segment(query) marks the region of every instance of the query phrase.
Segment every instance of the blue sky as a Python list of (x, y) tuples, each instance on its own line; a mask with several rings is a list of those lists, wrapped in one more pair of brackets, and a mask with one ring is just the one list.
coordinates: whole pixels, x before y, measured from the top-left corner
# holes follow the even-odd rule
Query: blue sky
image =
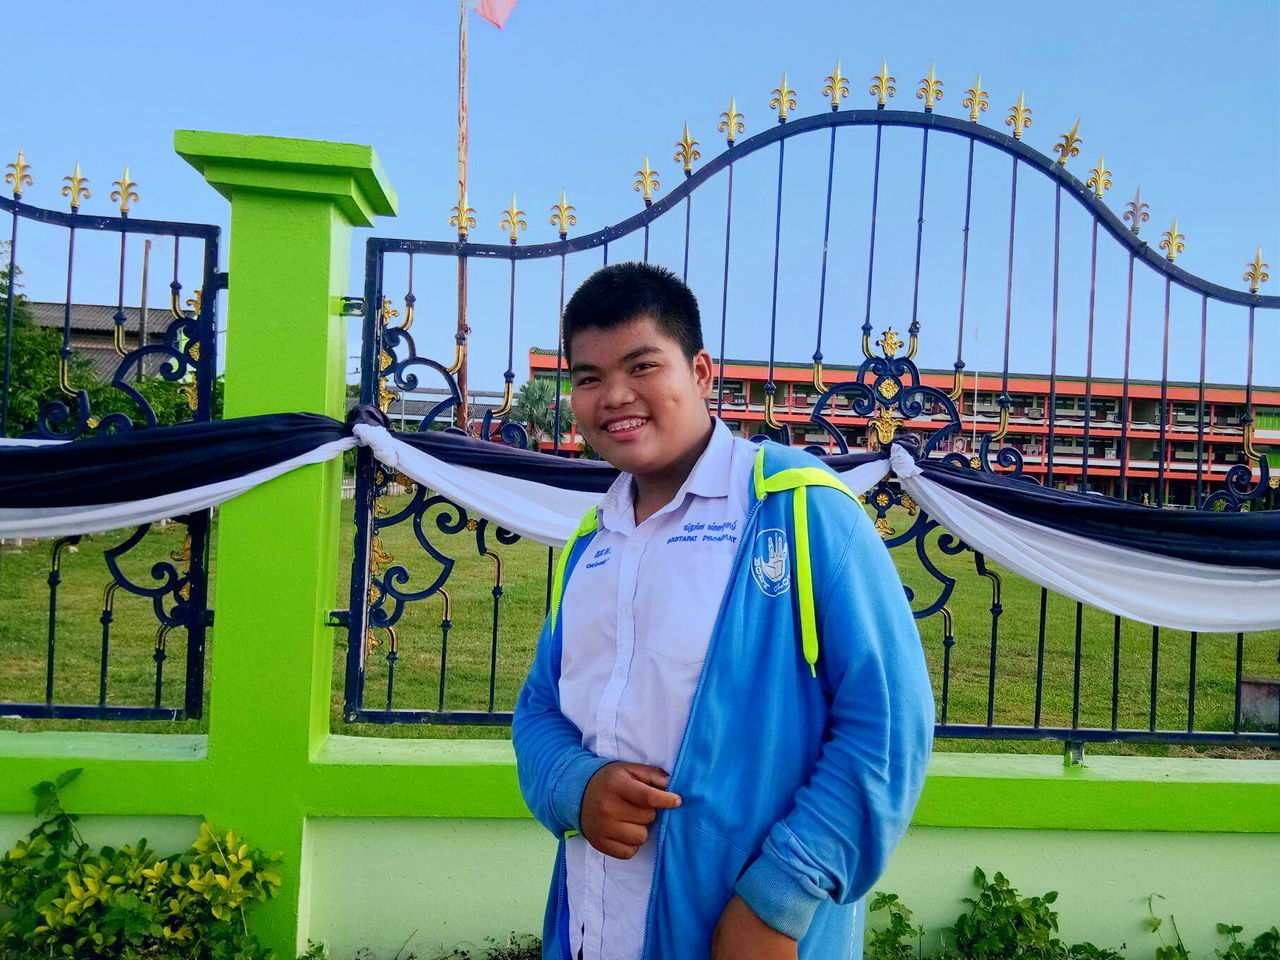
[[(1236, 289), (1258, 243), (1280, 274), (1280, 6), (1272, 0), (1133, 2), (1075, 8), (1023, 3), (945, 4), (610, 3), (584, 0), (521, 0), (504, 32), (471, 18), (471, 201), (481, 221), (472, 238), (501, 241), (498, 220), (514, 189), (529, 220), (528, 241), (555, 239), (547, 214), (564, 186), (585, 233), (622, 219), (641, 207), (631, 180), (647, 153), (667, 189), (679, 176), (671, 151), (686, 120), (707, 160), (723, 146), (713, 125), (735, 95), (750, 135), (773, 123), (767, 100), (786, 69), (804, 115), (826, 109), (819, 90), (838, 56), (851, 80), (850, 107), (870, 107), (867, 84), (884, 56), (897, 79), (899, 108), (921, 109), (913, 92), (933, 61), (946, 90), (937, 112), (962, 117), (962, 94), (980, 70), (992, 104), (982, 123), (997, 127), (1023, 88), (1035, 119), (1025, 139), (1045, 152), (1079, 115), (1084, 145), (1071, 166), (1082, 179), (1103, 150), (1115, 184), (1106, 201), (1119, 212), (1139, 184), (1153, 216), (1143, 233), (1153, 245), (1175, 214), (1188, 246), (1180, 265)], [(195, 128), (374, 144), (401, 199), (400, 216), (377, 224), (378, 235), (447, 240), (455, 161), (456, 6), (452, 1), (294, 4), (226, 1), (213, 5), (140, 2), (127, 7), (68, 2), (20, 5), (6, 12), (8, 90), (0, 163), (24, 148), (37, 180), (26, 200), (60, 208), (57, 188), (78, 158), (94, 186), (86, 212), (110, 212), (109, 185), (127, 161), (141, 191), (136, 216), (227, 223), (227, 206), (171, 149), (174, 128)], [(777, 358), (806, 361), (813, 350), (826, 145), (825, 134), (789, 142)], [(739, 164), (726, 354), (764, 358), (768, 349), (776, 149)], [(864, 306), (870, 130), (840, 132), (824, 351), (829, 362), (853, 361)], [(921, 308), (923, 365), (949, 365), (954, 358), (963, 147), (956, 137), (932, 139)], [(999, 366), (1008, 216), (1008, 159), (987, 151), (978, 166), (969, 298), (969, 369)], [(886, 134), (875, 309), (876, 330), (909, 323), (919, 131)], [(1021, 184), (1012, 367), (1047, 369), (1050, 185), (1025, 178)], [(725, 185), (721, 176), (696, 193), (690, 279), (701, 300), (709, 339), (719, 339)], [(478, 267), (473, 274), (473, 387), (498, 387), (506, 364), (506, 272)], [(1073, 206), (1064, 224), (1061, 370), (1083, 373), (1088, 271), (1088, 221)], [(522, 379), (521, 348), (554, 345), (558, 289), (553, 264), (521, 267), (516, 372)], [(1125, 257), (1104, 237), (1099, 262), (1096, 372), (1119, 374)], [(420, 345), (439, 358), (451, 353), (452, 267), (418, 262)], [(61, 236), (31, 228), (20, 263), (33, 298), (58, 299), (63, 285)], [(1210, 309), (1210, 379), (1243, 378), (1243, 310)], [(1163, 284), (1143, 276), (1139, 283), (1135, 375), (1158, 376)], [(1193, 379), (1198, 365), (1199, 300), (1174, 292), (1173, 376)], [(86, 247), (77, 300), (114, 300), (114, 246)], [(1280, 381), (1280, 316), (1262, 315), (1258, 343), (1259, 381)], [(678, 266), (684, 219), (671, 215), (654, 227), (653, 256)], [(570, 285), (600, 262), (596, 253), (570, 259)], [(388, 295), (404, 295), (397, 266), (388, 266)], [(361, 249), (354, 252), (351, 293), (361, 292)], [(618, 244), (611, 259), (640, 254), (634, 241)]]

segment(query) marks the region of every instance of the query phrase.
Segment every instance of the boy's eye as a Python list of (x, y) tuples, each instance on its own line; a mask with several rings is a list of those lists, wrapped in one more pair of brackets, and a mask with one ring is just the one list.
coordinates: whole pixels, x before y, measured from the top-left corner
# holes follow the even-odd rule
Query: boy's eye
[(597, 382), (598, 378), (591, 376), (582, 376), (574, 384), (575, 387), (579, 387), (591, 384)]
[(656, 367), (656, 364), (649, 362), (641, 362), (634, 366), (633, 371), (640, 372)]

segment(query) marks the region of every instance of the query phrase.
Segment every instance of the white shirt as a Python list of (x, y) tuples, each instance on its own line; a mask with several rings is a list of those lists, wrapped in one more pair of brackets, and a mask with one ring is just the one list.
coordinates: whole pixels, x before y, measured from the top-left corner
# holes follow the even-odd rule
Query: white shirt
[[(655, 765), (670, 774), (683, 736), (693, 696), (747, 514), (747, 489), (757, 449), (750, 441), (734, 437), (722, 421), (716, 419), (708, 445), (672, 501), (636, 526), (632, 476), (622, 472), (599, 507), (599, 530), (571, 574), (562, 602), (563, 648), (559, 689), (562, 712), (583, 731), (583, 747), (604, 758)], [(572, 956), (582, 947), (585, 960), (640, 960), (654, 863), (655, 833), (651, 826), (649, 839), (630, 861), (601, 855), (580, 834), (566, 841), (566, 864)]]

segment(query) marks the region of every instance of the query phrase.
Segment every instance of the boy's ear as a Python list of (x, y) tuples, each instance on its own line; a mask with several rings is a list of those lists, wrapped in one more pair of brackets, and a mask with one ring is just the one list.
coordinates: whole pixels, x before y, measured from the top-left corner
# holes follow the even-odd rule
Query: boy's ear
[(700, 391), (703, 397), (709, 396), (714, 378), (714, 365), (708, 351), (704, 348), (698, 351), (691, 360), (691, 368)]

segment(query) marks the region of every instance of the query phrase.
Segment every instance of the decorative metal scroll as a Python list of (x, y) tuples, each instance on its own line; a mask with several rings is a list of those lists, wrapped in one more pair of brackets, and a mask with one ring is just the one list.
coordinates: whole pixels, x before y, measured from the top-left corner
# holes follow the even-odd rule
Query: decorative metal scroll
[[(156, 411), (140, 387), (153, 376), (172, 383), (193, 421), (208, 421), (214, 414), (217, 292), (227, 284), (218, 267), (219, 227), (211, 225), (135, 219), (130, 208), (140, 198), (127, 166), (110, 195), (120, 216), (93, 216), (81, 212), (81, 202), (90, 198), (89, 182), (77, 164), (61, 190), (69, 200), (69, 213), (23, 203), (23, 191), (34, 182), (22, 152), (5, 176), (14, 196), (0, 199), (0, 210), (10, 218), (6, 277), (12, 281), (21, 277), (19, 224), (29, 221), (65, 230), (67, 258), (61, 346), (58, 358), (57, 393), (43, 400), (28, 438), (72, 442), (88, 437), (154, 427), (159, 422)], [(58, 696), (57, 597), (65, 551), (82, 541), (80, 537), (61, 538), (51, 545), (50, 556), (46, 683), (43, 703), (0, 703), (0, 711), (10, 716), (145, 720), (198, 718), (202, 713), (204, 648), (209, 621), (207, 571), (210, 513), (173, 518), (187, 527), (180, 547), (149, 567), (150, 581), (140, 581), (125, 571), (129, 558), (151, 527), (140, 525), (104, 551), (107, 578), (103, 592), (97, 704), (62, 703)], [(93, 391), (103, 402), (117, 396), (124, 409), (96, 410), (87, 384), (77, 381), (72, 338), (77, 234), (84, 231), (119, 236), (119, 268), (111, 340), (117, 359), (105, 392)], [(156, 623), (153, 695), (150, 703), (110, 704), (109, 671), (118, 598), (124, 593), (147, 600)], [(126, 305), (126, 257), (131, 237), (160, 238), (173, 244), (168, 304), (152, 310)], [(25, 372), (13, 368), (12, 353), (19, 283), (9, 281), (2, 305), (6, 348), (0, 371), (0, 438), (16, 433), (10, 407), (11, 390)], [(178, 628), (187, 632), (183, 704), (166, 706), (161, 695), (170, 634)], [(198, 287), (184, 300), (183, 241), (197, 252)], [(152, 313), (163, 319), (155, 340), (145, 330)], [(130, 348), (131, 331), (138, 343)]]

